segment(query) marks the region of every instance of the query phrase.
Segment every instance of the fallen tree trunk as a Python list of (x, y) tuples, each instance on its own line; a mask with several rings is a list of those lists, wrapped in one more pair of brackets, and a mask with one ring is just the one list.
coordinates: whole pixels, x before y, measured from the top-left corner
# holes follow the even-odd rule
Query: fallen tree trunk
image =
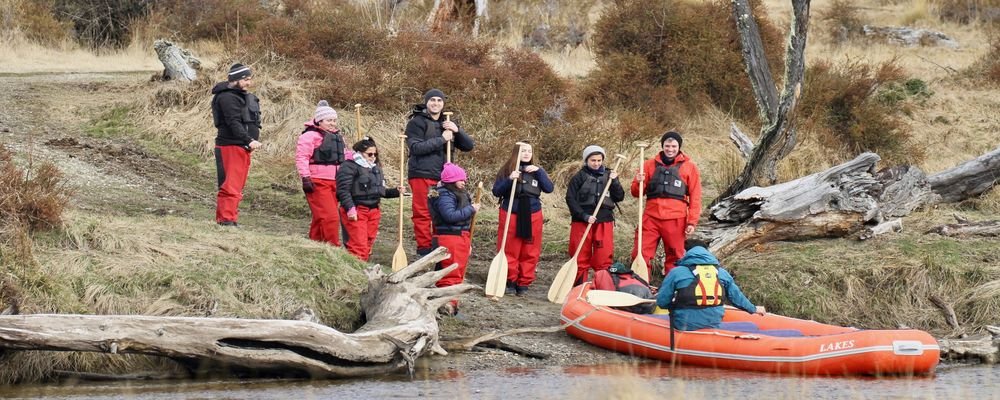
[(875, 153), (865, 153), (852, 160), (819, 173), (769, 187), (752, 187), (724, 200), (711, 208), (711, 221), (699, 227), (700, 235), (711, 242), (711, 250), (722, 257), (755, 244), (783, 240), (801, 240), (823, 237), (840, 237), (856, 233), (870, 226), (875, 226), (889, 218), (905, 215), (933, 198), (923, 173), (917, 168), (890, 169), (876, 174), (872, 172), (880, 158)]
[(1000, 146), (998, 148), (975, 159), (967, 161), (951, 169), (931, 175), (928, 179), (934, 192), (940, 196), (940, 202), (956, 202), (980, 195), (990, 190), (1000, 181)]
[(427, 273), (437, 262), (449, 257), (445, 248), (439, 248), (400, 271), (387, 275), (376, 265), (367, 270), (369, 285), (360, 302), (368, 322), (354, 333), (343, 333), (326, 326), (304, 321), (216, 318), (130, 316), (126, 315), (22, 315), (0, 316), (0, 345), (1, 349), (76, 351), (121, 354), (131, 353), (168, 357), (194, 369), (216, 364), (223, 371), (240, 370), (263, 374), (296, 375), (317, 378), (370, 376), (411, 368), (416, 358), (428, 352), (445, 353), (438, 341), (437, 308), (460, 294), (475, 289), (473, 285), (465, 284), (435, 289), (432, 285), (458, 265)]
[(993, 221), (963, 222), (938, 226), (929, 230), (927, 233), (936, 233), (945, 236), (954, 237), (977, 236), (1000, 236), (1000, 221), (994, 219)]

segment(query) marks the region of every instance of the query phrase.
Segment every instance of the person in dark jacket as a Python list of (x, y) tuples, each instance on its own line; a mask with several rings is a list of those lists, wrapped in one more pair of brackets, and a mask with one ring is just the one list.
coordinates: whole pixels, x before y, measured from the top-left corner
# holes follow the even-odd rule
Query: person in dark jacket
[[(507, 220), (507, 209), (509, 202), (513, 201), (510, 222), (510, 227), (507, 231), (507, 237), (505, 253), (508, 261), (507, 293), (521, 296), (525, 295), (536, 276), (536, 269), (541, 250), (543, 217), (540, 197), (541, 193), (551, 193), (555, 187), (544, 169), (535, 164), (532, 146), (527, 144), (515, 145), (509, 159), (498, 171), (492, 192), (499, 200), (499, 221)], [(497, 251), (501, 250), (505, 228), (502, 222), (498, 224)], [(517, 182), (513, 198), (511, 198), (511, 185)]]
[(407, 170), (409, 187), (413, 194), (412, 211), (412, 220), (418, 255), (425, 255), (431, 251), (432, 222), (427, 200), (428, 190), (438, 184), (447, 156), (447, 146), (452, 145), (452, 151), (459, 150), (466, 152), (473, 150), (474, 140), (455, 121), (451, 121), (443, 115), (446, 95), (440, 89), (429, 89), (423, 97), (424, 103), (415, 105), (410, 115), (405, 129), (406, 141), (409, 157)]
[(686, 252), (664, 279), (657, 296), (657, 306), (670, 310), (673, 328), (686, 331), (708, 328), (719, 328), (725, 312), (723, 303), (728, 302), (740, 309), (752, 314), (764, 315), (766, 311), (763, 306), (755, 306), (742, 292), (729, 272), (721, 266), (717, 258), (708, 251), (706, 242), (689, 238), (684, 245)]
[(401, 185), (395, 188), (386, 188), (383, 174), (378, 162), (378, 150), (373, 139), (366, 137), (353, 145), (353, 158), (342, 163), (336, 179), (337, 194), (340, 204), (340, 213), (344, 235), (343, 242), (348, 251), (363, 261), (368, 261), (373, 244), (377, 236), (381, 215), (379, 205), (382, 198), (396, 198), (406, 191)]
[[(434, 234), (432, 239), (437, 245), (448, 249), (450, 257), (439, 263), (439, 267), (446, 267), (457, 263), (459, 267), (443, 277), (436, 283), (437, 287), (453, 286), (463, 282), (471, 249), (471, 235), (470, 231), (472, 217), (480, 208), (480, 203), (473, 203), (470, 195), (466, 190), (467, 173), (457, 165), (447, 162), (442, 169), (440, 182), (429, 194), (428, 200), (434, 223)], [(442, 312), (449, 315), (456, 315), (458, 311), (458, 300), (452, 300), (443, 307)]]
[[(568, 185), (565, 200), (571, 215), (571, 226), (568, 250), (571, 258), (579, 245), (588, 224), (593, 224), (584, 242), (577, 260), (578, 269), (575, 284), (586, 282), (590, 269), (595, 272), (606, 269), (613, 264), (614, 246), (614, 209), (617, 203), (624, 200), (625, 192), (619, 181), (617, 172), (606, 168), (603, 163), (606, 157), (605, 149), (595, 145), (589, 145), (583, 151), (583, 167), (571, 179)], [(608, 194), (604, 199), (599, 210), (594, 214), (598, 202), (609, 179), (611, 183)]]
[(212, 90), (213, 98), (211, 104), (214, 125), (217, 129), (214, 152), (216, 160), (218, 189), (217, 198), (216, 221), (220, 226), (238, 226), (239, 203), (242, 199), (250, 165), (250, 156), (252, 151), (260, 147), (259, 134), (261, 126), (261, 112), (258, 98), (247, 91), (252, 84), (252, 70), (247, 66), (237, 63), (230, 68), (227, 81), (216, 84)]

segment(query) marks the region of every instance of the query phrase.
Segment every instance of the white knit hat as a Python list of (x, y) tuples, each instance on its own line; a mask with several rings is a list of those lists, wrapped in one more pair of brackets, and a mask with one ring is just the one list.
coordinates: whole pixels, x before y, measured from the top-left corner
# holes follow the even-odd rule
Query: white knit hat
[(337, 118), (337, 112), (330, 106), (326, 100), (321, 100), (318, 104), (314, 116), (314, 121), (319, 122), (328, 119)]
[(590, 156), (596, 153), (600, 153), (602, 156), (602, 158), (606, 158), (606, 154), (605, 150), (601, 147), (597, 145), (589, 145), (584, 149), (582, 153), (583, 160), (584, 164)]

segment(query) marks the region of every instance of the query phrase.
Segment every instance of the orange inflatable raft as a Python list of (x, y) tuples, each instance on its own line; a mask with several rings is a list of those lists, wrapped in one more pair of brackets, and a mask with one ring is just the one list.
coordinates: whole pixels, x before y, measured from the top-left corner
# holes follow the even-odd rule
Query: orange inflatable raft
[(674, 332), (674, 348), (671, 350), (669, 322), (666, 315), (658, 316), (635, 314), (589, 303), (586, 294), (591, 288), (591, 283), (575, 287), (569, 294), (561, 311), (561, 318), (569, 334), (596, 346), (632, 355), (696, 366), (802, 375), (874, 375), (929, 374), (938, 363), (940, 350), (937, 341), (927, 333), (919, 330), (864, 330), (830, 325), (771, 314), (763, 316), (753, 315), (734, 308), (727, 308), (722, 328)]

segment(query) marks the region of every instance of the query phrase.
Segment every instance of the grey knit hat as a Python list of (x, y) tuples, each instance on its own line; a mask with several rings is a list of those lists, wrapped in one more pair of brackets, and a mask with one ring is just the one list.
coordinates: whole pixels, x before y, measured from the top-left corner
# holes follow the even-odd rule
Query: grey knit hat
[(606, 154), (605, 150), (601, 147), (597, 145), (589, 145), (584, 149), (582, 153), (583, 160), (584, 164), (590, 156), (596, 153), (601, 154), (603, 158), (606, 158)]

